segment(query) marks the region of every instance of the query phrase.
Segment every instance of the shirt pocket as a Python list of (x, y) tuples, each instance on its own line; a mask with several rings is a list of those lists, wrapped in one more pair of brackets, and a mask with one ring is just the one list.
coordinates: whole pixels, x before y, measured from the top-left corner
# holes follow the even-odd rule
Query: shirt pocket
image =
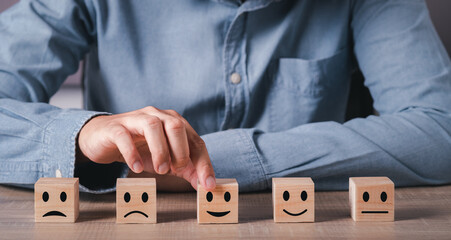
[(307, 123), (323, 121), (343, 121), (344, 117), (349, 88), (350, 72), (349, 53), (348, 49), (344, 49), (329, 57), (315, 60), (309, 60), (294, 58), (281, 58), (271, 63), (269, 71), (269, 78), (270, 85), (268, 99), (268, 105), (270, 109), (270, 131), (279, 131), (284, 130)]

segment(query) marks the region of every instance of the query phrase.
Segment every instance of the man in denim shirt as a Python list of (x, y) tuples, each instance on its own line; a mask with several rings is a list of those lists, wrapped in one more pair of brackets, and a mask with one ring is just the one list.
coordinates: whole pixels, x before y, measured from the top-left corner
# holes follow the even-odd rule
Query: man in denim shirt
[[(167, 0), (163, 1), (83, 0), (24, 0), (0, 15), (0, 183), (31, 185), (40, 177), (80, 177), (82, 191), (104, 192), (113, 190), (116, 177), (126, 177), (129, 167), (135, 174), (143, 171), (160, 177), (159, 187), (183, 190), (189, 181), (195, 188), (197, 181), (209, 189), (215, 186), (215, 177), (236, 177), (242, 191), (268, 189), (272, 177), (291, 176), (312, 176), (318, 189), (346, 189), (348, 177), (383, 175), (392, 178), (397, 186), (451, 183), (451, 63), (430, 21), (424, 0), (305, 0), (301, 1), (281, 0)], [(345, 109), (348, 99), (351, 72), (358, 68), (362, 71), (379, 115), (345, 121)], [(49, 98), (56, 92), (68, 75), (74, 73), (81, 59), (86, 59), (84, 86), (85, 110), (61, 109), (48, 104)]]

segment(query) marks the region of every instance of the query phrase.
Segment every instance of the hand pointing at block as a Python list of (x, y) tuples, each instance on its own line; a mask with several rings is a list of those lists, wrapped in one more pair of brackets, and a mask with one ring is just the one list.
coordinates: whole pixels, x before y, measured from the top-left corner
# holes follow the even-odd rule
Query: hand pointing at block
[(154, 107), (147, 107), (142, 109), (120, 114), (94, 117), (84, 125), (79, 134), (78, 141), (79, 151), (92, 161), (98, 163), (125, 162), (133, 172), (139, 173), (143, 171), (160, 174), (171, 174), (185, 179), (195, 188), (197, 188), (197, 180), (207, 189), (214, 189), (216, 184), (214, 171), (204, 142), (187, 121), (183, 117), (173, 110), (161, 110)]

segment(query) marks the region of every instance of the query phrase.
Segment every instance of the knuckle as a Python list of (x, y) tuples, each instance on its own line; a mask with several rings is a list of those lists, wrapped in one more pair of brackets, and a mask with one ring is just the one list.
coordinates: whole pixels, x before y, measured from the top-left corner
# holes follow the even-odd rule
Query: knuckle
[(169, 154), (168, 151), (162, 149), (158, 149), (151, 152), (152, 158), (155, 162), (160, 162), (158, 163), (165, 162), (168, 158)]
[(113, 130), (111, 131), (113, 139), (116, 139), (126, 137), (128, 133), (126, 129), (124, 127), (120, 126), (115, 126)]
[(210, 172), (212, 168), (211, 163), (207, 162), (203, 162), (199, 163), (198, 167), (198, 171), (200, 170), (202, 172)]
[(192, 139), (191, 143), (191, 147), (194, 149), (199, 150), (206, 148), (206, 145), (202, 138), (201, 138), (198, 136), (197, 136), (193, 139)]
[(173, 130), (183, 130), (185, 126), (183, 121), (179, 120), (181, 119), (174, 118), (166, 121), (168, 122), (165, 125), (166, 129)]
[(154, 112), (159, 111), (159, 109), (153, 106), (148, 106), (142, 109), (144, 110), (142, 111), (147, 112), (152, 112), (150, 113)]
[(168, 114), (178, 118), (182, 117), (181, 116), (178, 112), (172, 109), (170, 109), (166, 111)]
[(124, 158), (129, 159), (134, 159), (136, 157), (135, 152), (134, 152), (132, 147), (125, 147), (122, 151), (122, 156), (123, 154)]
[(161, 120), (158, 117), (154, 116), (145, 116), (147, 117), (143, 118), (144, 120), (144, 124), (147, 126), (152, 127), (156, 127), (160, 125), (161, 124)]
[(113, 130), (118, 127), (121, 127), (120, 122), (121, 121), (115, 120), (113, 121), (109, 121), (103, 124), (103, 125), (105, 128), (106, 129), (109, 131)]
[(188, 164), (191, 159), (189, 157), (185, 156), (181, 157), (176, 158), (173, 164), (176, 168), (184, 167), (184, 166), (188, 165)]

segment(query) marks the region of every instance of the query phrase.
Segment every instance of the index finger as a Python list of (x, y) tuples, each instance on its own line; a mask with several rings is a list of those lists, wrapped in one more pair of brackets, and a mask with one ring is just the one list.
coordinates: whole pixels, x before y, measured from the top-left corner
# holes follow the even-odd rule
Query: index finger
[(206, 190), (213, 190), (216, 186), (216, 182), (214, 170), (211, 161), (204, 141), (186, 121), (187, 134), (190, 151), (190, 157), (193, 165), (196, 170), (197, 175), (200, 183)]

